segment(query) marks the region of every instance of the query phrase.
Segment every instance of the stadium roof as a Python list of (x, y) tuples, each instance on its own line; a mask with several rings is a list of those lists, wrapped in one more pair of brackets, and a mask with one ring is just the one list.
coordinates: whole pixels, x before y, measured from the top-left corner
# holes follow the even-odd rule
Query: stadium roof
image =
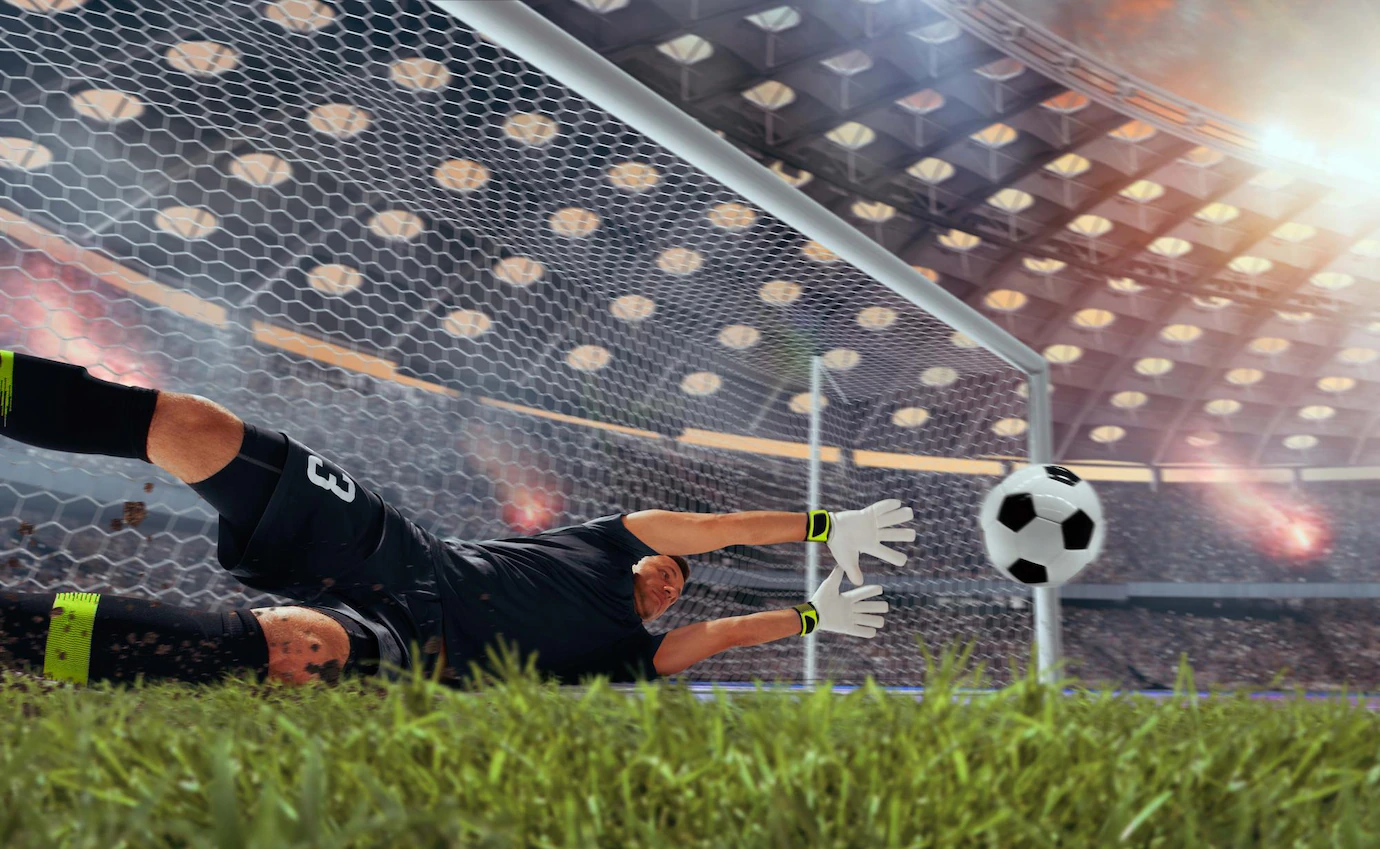
[[(1268, 167), (1239, 155), (1240, 138), (1205, 146), (1200, 115), (1178, 127), (1150, 115), (1133, 93), (1072, 89), (1062, 75), (984, 33), (983, 39), (915, 0), (531, 0), (534, 7), (1044, 354), (1053, 365), (1056, 457), (1066, 460), (1192, 462), (1224, 457), (1238, 463), (1377, 464), (1380, 450), (1370, 439), (1380, 421), (1380, 206), (1374, 197)], [(368, 53), (388, 56), (358, 74), (359, 89), (295, 115), (269, 61), (229, 47), (249, 22), (282, 40), (330, 32), (337, 6), (367, 15), (368, 4), (286, 0), (265, 4), (149, 3), (136, 15), (103, 0), (8, 0), (0, 22), (37, 20), (82, 48), (68, 58), (80, 72), (64, 76), (16, 48), (5, 59), (11, 82), (0, 105), (0, 166), (36, 175), (8, 190), (17, 208), (43, 210), (41, 222), (224, 306), (243, 309), (277, 298), (284, 312), (365, 350), (400, 349), (428, 306), (419, 300), (388, 301), (361, 288), (371, 273), (424, 276), (437, 236), (417, 212), (389, 202), (393, 182), (422, 197), (443, 190), (448, 202), (511, 176), (464, 157), (403, 175), (398, 161), (346, 150), (349, 139), (373, 131), (417, 163), (443, 146), (435, 139), (411, 139), (359, 104), (394, 94), (463, 91), (466, 81), (410, 46), (371, 45)], [(482, 130), (496, 161), (521, 162), (523, 152), (569, 142), (570, 127), (516, 91), (486, 96), (507, 118)], [(827, 364), (843, 373), (859, 362), (849, 339), (897, 320), (890, 307), (850, 303)], [(466, 270), (525, 292), (550, 282), (541, 261), (517, 253), (490, 267)], [(542, 236), (576, 240), (604, 224), (593, 210), (569, 205), (542, 219)], [(628, 162), (600, 171), (613, 189), (636, 194), (669, 177), (650, 164)], [(922, 385), (941, 387), (971, 341), (958, 335), (914, 371)], [(629, 327), (672, 305), (642, 294), (613, 300), (605, 324)], [(451, 337), (469, 338), (489, 331), (483, 311), (458, 308), (430, 319)], [(74, 121), (117, 134), (141, 117), (148, 128), (118, 161), (104, 152), (107, 136), (73, 134)], [(719, 234), (750, 226), (756, 211), (726, 202), (707, 212), (702, 230)], [(767, 279), (752, 290), (753, 307), (789, 304), (801, 295), (798, 279)], [(702, 257), (692, 248), (673, 247), (656, 254), (655, 265), (671, 279), (694, 274)], [(311, 289), (323, 296), (349, 296), (383, 318), (375, 328), (320, 306)], [(593, 373), (609, 364), (608, 350), (584, 344), (560, 352), (572, 370)], [(90, 24), (99, 16), (151, 30), (146, 43), (114, 43), (113, 29)], [(719, 329), (717, 343), (733, 353), (758, 344), (753, 325)], [(717, 392), (719, 375), (696, 371), (677, 384), (689, 397)], [(834, 258), (810, 242), (795, 257), (806, 275)], [(419, 247), (392, 258), (370, 247), (372, 240)], [(902, 408), (891, 423), (913, 428), (927, 411)], [(198, 182), (224, 166), (234, 182), (212, 189)], [(864, 354), (860, 373), (892, 364)], [(213, 83), (227, 95), (218, 100), (199, 91)]]
[(1053, 362), (1057, 457), (1185, 463), (1224, 456), (1248, 463), (1373, 463), (1380, 454), (1370, 442), (1380, 410), (1379, 205), (1371, 194), (1353, 192), (1304, 170), (1287, 173), (1238, 155), (1250, 145), (1232, 126), (1188, 105), (1176, 120), (1162, 121), (1126, 77), (1117, 92), (1074, 88), (1016, 46), (1032, 35), (1016, 25), (1001, 39), (999, 22), (946, 18), (928, 4), (898, 0), (744, 2), (737, 0), (531, 0), (530, 5), (935, 279), (947, 289), (992, 317)]

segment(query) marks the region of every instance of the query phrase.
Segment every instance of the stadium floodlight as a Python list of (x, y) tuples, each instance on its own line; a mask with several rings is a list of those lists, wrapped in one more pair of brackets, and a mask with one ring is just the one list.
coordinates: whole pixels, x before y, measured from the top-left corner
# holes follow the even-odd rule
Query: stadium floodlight
[[(973, 637), (998, 678), (1037, 641), (1042, 669), (1058, 659), (1057, 591), (1029, 591), (989, 569), (975, 524), (980, 500), (1024, 441), (1032, 462), (1051, 460), (1048, 367), (1043, 358), (855, 229), (518, 2), (409, 4), (407, 13), (314, 4), (167, 0), (155, 17), (78, 4), (60, 15), (14, 12), (0, 35), (0, 50), (25, 56), (0, 151), (6, 186), (0, 211), (0, 345), (84, 364), (101, 376), (199, 394), (327, 452), (431, 532), (478, 540), (642, 508), (712, 511), (862, 507), (886, 495), (913, 505), (922, 531), (903, 570), (870, 561), (866, 579), (887, 588), (888, 628), (871, 642), (825, 635), (729, 652), (691, 668), (697, 680), (814, 679), (920, 684), (916, 634), (933, 644)], [(137, 464), (6, 448), (0, 455), (0, 586), (122, 591), (204, 606), (256, 601), (213, 565), (212, 514), (183, 488)], [(688, 592), (662, 626), (798, 603), (819, 580), (778, 546), (697, 559)]]

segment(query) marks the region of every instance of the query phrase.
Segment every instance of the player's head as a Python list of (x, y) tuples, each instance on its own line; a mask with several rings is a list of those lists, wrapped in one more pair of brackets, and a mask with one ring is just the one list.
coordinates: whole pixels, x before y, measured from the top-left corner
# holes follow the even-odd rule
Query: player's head
[(690, 568), (685, 558), (677, 555), (657, 555), (644, 558), (634, 565), (634, 594), (636, 610), (644, 622), (652, 621), (662, 615), (681, 595), (688, 580)]

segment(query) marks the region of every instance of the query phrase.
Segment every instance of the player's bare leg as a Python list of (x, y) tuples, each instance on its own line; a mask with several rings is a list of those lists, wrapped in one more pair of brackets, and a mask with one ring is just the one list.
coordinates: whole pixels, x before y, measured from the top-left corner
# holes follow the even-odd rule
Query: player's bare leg
[(151, 462), (188, 484), (204, 481), (223, 469), (235, 458), (240, 449), (244, 434), (244, 423), (226, 408), (203, 397), (171, 392), (160, 392), (148, 435), (147, 452)]
[[(147, 450), (151, 462), (188, 484), (204, 481), (223, 469), (234, 459), (240, 449), (244, 434), (244, 422), (223, 406), (203, 397), (162, 391), (159, 395), (149, 434)], [(264, 631), (269, 649), (269, 678), (301, 685), (314, 680), (336, 681), (349, 656), (350, 642), (345, 629), (333, 619), (316, 611), (299, 607), (272, 607), (252, 610)]]
[[(188, 484), (203, 482), (223, 469), (237, 456), (244, 436), (244, 422), (223, 406), (200, 396), (163, 392), (159, 396), (149, 432), (147, 451), (151, 462)], [(350, 655), (350, 641), (345, 629), (332, 618), (316, 611), (299, 607), (272, 607), (252, 610), (263, 628), (269, 647), (269, 676), (296, 685), (319, 679), (334, 683)]]

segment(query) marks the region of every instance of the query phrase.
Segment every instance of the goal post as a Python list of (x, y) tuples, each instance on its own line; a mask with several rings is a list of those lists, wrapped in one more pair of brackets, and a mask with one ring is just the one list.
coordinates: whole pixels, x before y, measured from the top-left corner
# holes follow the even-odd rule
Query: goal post
[[(427, 0), (541, 70), (788, 225), (805, 234), (908, 301), (965, 334), (1028, 375), (1027, 447), (1030, 463), (1052, 463), (1053, 448), (1049, 367), (1044, 358), (998, 325), (911, 268), (905, 262), (802, 193), (772, 175), (758, 163), (573, 36), (517, 0), (470, 2), (466, 0)], [(1061, 656), (1058, 588), (1035, 588), (1033, 592), (1037, 654), (1041, 673), (1048, 679)], [(815, 444), (811, 443), (812, 472), (816, 471)], [(807, 665), (813, 662), (813, 642), (807, 649)], [(817, 422), (818, 412), (812, 412), (812, 435)]]
[[(133, 13), (115, 3), (66, 1), (0, 6), (0, 58), (10, 75), (0, 97), (0, 348), (77, 363), (102, 379), (206, 396), (258, 426), (285, 432), (334, 461), (429, 533), (473, 541), (527, 534), (618, 512), (852, 509), (894, 497), (915, 508), (917, 536), (901, 569), (865, 555), (863, 572), (891, 605), (886, 628), (870, 641), (826, 633), (729, 651), (691, 667), (688, 680), (924, 684), (917, 636), (934, 646), (973, 638), (998, 683), (1037, 646), (1042, 670), (1058, 660), (1058, 595), (1006, 581), (987, 565), (976, 524), (980, 500), (1014, 459), (1050, 460), (1049, 372), (1042, 357), (794, 187), (810, 176), (762, 166), (516, 1), (366, 4), (333, 0), (161, 0)], [(120, 593), (202, 608), (292, 603), (242, 587), (217, 565), (217, 516), (193, 492), (146, 463), (43, 451), (0, 440), (0, 589)], [(649, 631), (794, 605), (833, 567), (824, 547), (803, 545), (737, 546), (693, 558), (684, 596)]]

